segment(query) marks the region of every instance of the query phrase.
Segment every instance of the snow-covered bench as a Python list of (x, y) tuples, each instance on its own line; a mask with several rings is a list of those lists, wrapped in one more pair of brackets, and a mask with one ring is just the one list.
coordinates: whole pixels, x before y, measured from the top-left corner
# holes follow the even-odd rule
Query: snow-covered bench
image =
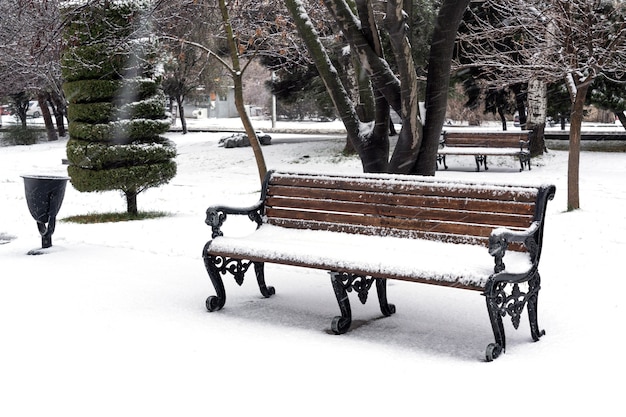
[(446, 155), (467, 155), (475, 157), (477, 172), (482, 164), (485, 170), (488, 170), (487, 161), (487, 156), (514, 156), (518, 158), (520, 163), (520, 171), (523, 171), (525, 166), (531, 169), (530, 161), (531, 159), (529, 147), (530, 141), (530, 131), (498, 132), (460, 132), (462, 131), (451, 132), (445, 131), (438, 150), (437, 159), (438, 164), (442, 164), (447, 170)]
[[(226, 299), (222, 276), (229, 272), (240, 286), (247, 270), (253, 265), (261, 292), (266, 298), (274, 294), (274, 288), (265, 284), (264, 263), (268, 262), (328, 270), (341, 313), (330, 325), (334, 333), (341, 334), (348, 330), (351, 323), (351, 310), (347, 293), (354, 290), (364, 304), (372, 284), (376, 285), (381, 311), (386, 316), (395, 313), (395, 306), (386, 300), (386, 279), (396, 279), (480, 291), (486, 298), (488, 312), (496, 341), (487, 347), (487, 361), (496, 358), (505, 348), (505, 336), (502, 318), (509, 314), (516, 329), (524, 306), (528, 307), (532, 337), (536, 341), (542, 335), (537, 322), (537, 300), (540, 284), (538, 266), (541, 253), (546, 205), (555, 193), (555, 186), (518, 186), (439, 181), (434, 178), (377, 174), (341, 175), (270, 172), (266, 177), (259, 202), (248, 208), (217, 206), (208, 208), (206, 222), (212, 229), (212, 239), (204, 246), (203, 255), (206, 268), (217, 293), (205, 300), (208, 311), (221, 310)], [(257, 229), (245, 237), (225, 237), (221, 228), (228, 215), (246, 215), (258, 225)]]

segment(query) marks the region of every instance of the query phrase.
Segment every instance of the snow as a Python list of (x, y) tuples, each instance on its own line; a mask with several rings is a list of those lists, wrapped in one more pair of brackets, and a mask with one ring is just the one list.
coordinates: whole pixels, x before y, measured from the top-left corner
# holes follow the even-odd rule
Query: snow
[[(333, 415), (479, 415), (487, 409), (505, 409), (509, 416), (527, 415), (530, 406), (545, 415), (615, 415), (621, 407), (622, 387), (618, 378), (626, 369), (622, 349), (625, 281), (621, 256), (626, 252), (626, 154), (583, 151), (581, 158), (581, 210), (566, 212), (567, 151), (553, 151), (533, 161), (532, 171), (518, 172), (518, 162), (513, 157), (492, 157), (489, 171), (477, 172), (467, 157), (448, 157), (449, 170), (437, 172), (437, 179), (522, 184), (555, 183), (558, 192), (548, 208), (541, 264), (542, 287), (539, 303), (539, 324), (548, 334), (533, 344), (525, 312), (519, 331), (506, 318), (507, 353), (492, 363), (484, 363), (484, 349), (493, 339), (483, 297), (477, 292), (397, 281), (389, 283), (388, 298), (398, 309), (393, 316), (382, 318), (374, 291), (365, 306), (352, 294), (353, 330), (341, 336), (331, 335), (330, 322), (339, 312), (327, 272), (267, 264), (266, 281), (277, 289), (269, 300), (261, 296), (251, 271), (240, 288), (229, 278), (225, 279), (227, 301), (223, 310), (208, 314), (203, 301), (214, 293), (201, 258), (201, 249), (212, 233), (204, 221), (207, 206), (221, 204), (248, 206), (258, 201), (260, 186), (251, 148), (218, 148), (219, 133), (168, 133), (178, 150), (178, 174), (168, 185), (146, 191), (137, 198), (140, 209), (169, 212), (167, 218), (123, 223), (79, 225), (62, 220), (72, 215), (125, 209), (125, 201), (118, 192), (83, 194), (68, 186), (49, 252), (36, 257), (25, 254), (40, 245), (40, 237), (25, 203), (22, 174), (64, 175), (65, 140), (29, 146), (0, 147), (0, 357), (1, 415), (125, 416), (258, 415), (294, 416)], [(359, 160), (341, 155), (343, 136), (324, 132), (318, 135), (272, 134), (272, 145), (263, 148), (268, 168), (320, 172), (360, 172)], [(232, 216), (222, 228), (226, 235), (248, 233), (249, 219), (239, 223)], [(330, 132), (337, 124), (316, 124)], [(310, 128), (311, 123), (288, 125), (294, 128)], [(255, 128), (268, 130), (264, 121)]]
[[(459, 282), (464, 285), (484, 287), (487, 279), (493, 273), (494, 261), (484, 246), (465, 244), (446, 244), (445, 242), (397, 238), (389, 236), (370, 236), (315, 230), (297, 230), (268, 225), (264, 225), (247, 237), (218, 237), (210, 244), (211, 253), (242, 254), (244, 258), (271, 258), (284, 263), (303, 262), (309, 265), (314, 265), (352, 271), (366, 270), (377, 276), (404, 276), (416, 278), (427, 278), (440, 281)], [(508, 251), (505, 258), (508, 273), (524, 273), (532, 267), (528, 254)], [(427, 259), (416, 259), (416, 254), (428, 253)], [(344, 248), (351, 248), (348, 254)], [(452, 264), (449, 259), (455, 260)]]

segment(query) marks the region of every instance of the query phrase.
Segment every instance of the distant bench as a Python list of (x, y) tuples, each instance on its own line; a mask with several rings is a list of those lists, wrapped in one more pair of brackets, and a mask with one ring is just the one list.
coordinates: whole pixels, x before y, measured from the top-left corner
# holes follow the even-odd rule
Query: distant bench
[(437, 157), (438, 164), (442, 164), (447, 170), (446, 155), (469, 155), (475, 157), (477, 171), (480, 171), (480, 166), (483, 165), (484, 169), (488, 171), (487, 160), (487, 156), (513, 156), (518, 158), (520, 163), (520, 171), (523, 171), (525, 166), (531, 169), (530, 161), (531, 159), (529, 147), (530, 141), (530, 131), (505, 132), (456, 132), (444, 131)]
[[(217, 295), (208, 297), (205, 304), (209, 311), (221, 310), (227, 298), (221, 277), (229, 272), (240, 286), (247, 271), (252, 264), (262, 296), (269, 297), (276, 291), (265, 283), (264, 266), (265, 262), (328, 270), (341, 314), (332, 320), (331, 329), (336, 335), (346, 332), (351, 324), (351, 308), (347, 293), (354, 291), (362, 303), (366, 301), (369, 289), (375, 284), (382, 314), (387, 317), (395, 312), (395, 306), (386, 300), (386, 279), (394, 279), (480, 291), (486, 298), (487, 308), (495, 339), (487, 348), (486, 359), (490, 362), (505, 350), (505, 336), (502, 318), (508, 314), (517, 329), (523, 309), (527, 305), (532, 339), (537, 340), (544, 334), (537, 323), (537, 299), (540, 286), (538, 267), (542, 246), (546, 203), (554, 197), (555, 186), (518, 186), (439, 181), (433, 178), (385, 175), (337, 175), (270, 172), (265, 179), (260, 199), (255, 205), (245, 208), (217, 206), (208, 208), (206, 222), (212, 229), (212, 239), (204, 246), (203, 259)], [(257, 230), (244, 237), (225, 237), (221, 228), (228, 215), (244, 215), (256, 223)]]

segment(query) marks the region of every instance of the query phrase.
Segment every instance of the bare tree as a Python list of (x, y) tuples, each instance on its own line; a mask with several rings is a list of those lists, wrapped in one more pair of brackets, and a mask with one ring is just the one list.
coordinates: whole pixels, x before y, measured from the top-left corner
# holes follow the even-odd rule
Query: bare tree
[[(61, 89), (60, 56), (62, 46), (60, 31), (62, 24), (59, 10), (60, 0), (43, 0), (39, 1), (27, 0), (10, 1), (2, 0), (0, 4), (0, 57), (0, 95), (13, 95), (24, 92), (39, 101), (43, 112), (49, 109), (47, 105), (51, 104), (60, 134), (64, 136), (65, 130), (64, 123), (65, 107)], [(50, 113), (44, 114), (49, 140), (57, 139), (57, 134)]]
[[(353, 143), (362, 160), (364, 172), (389, 172), (434, 175), (436, 168), (436, 155), (441, 129), (445, 116), (452, 52), (458, 26), (469, 1), (444, 1), (440, 8), (433, 34), (433, 43), (436, 47), (431, 47), (425, 95), (427, 115), (425, 121), (419, 111), (419, 98), (421, 94), (418, 75), (406, 29), (408, 20), (404, 0), (391, 0), (386, 3), (386, 17), (381, 25), (374, 12), (373, 2), (366, 0), (356, 0), (352, 2), (341, 0), (324, 0), (325, 4), (347, 40), (351, 50), (367, 77), (370, 84), (371, 94), (359, 94), (359, 100), (369, 100), (364, 103), (355, 103), (343, 84), (336, 67), (332, 62), (316, 28), (308, 13), (312, 7), (299, 0), (286, 0), (286, 5), (311, 56)], [(400, 116), (403, 122), (396, 146), (391, 156), (388, 132), (389, 108)], [(397, 76), (384, 56), (379, 37), (381, 29), (389, 35), (397, 68)], [(359, 113), (359, 105), (372, 110)], [(364, 83), (357, 83), (362, 89)]]
[(204, 19), (203, 24), (209, 26), (203, 32), (211, 34), (204, 39), (194, 40), (190, 35), (163, 32), (162, 38), (179, 42), (195, 47), (204, 52), (210, 60), (221, 66), (231, 79), (234, 87), (235, 105), (254, 152), (260, 179), (263, 182), (267, 169), (260, 144), (253, 126), (244, 104), (243, 88), (245, 72), (253, 61), (262, 53), (280, 54), (284, 50), (274, 45), (274, 51), (266, 46), (275, 38), (281, 39), (280, 21), (267, 18), (276, 3), (262, 0), (246, 2), (237, 0), (230, 2), (223, 0), (189, 0), (167, 1), (162, 0), (155, 3), (155, 13), (167, 20), (176, 14), (175, 9), (182, 7), (197, 12), (196, 17), (201, 15)]
[[(198, 6), (197, 2), (181, 1), (162, 2), (154, 12), (156, 30), (162, 36), (161, 47), (161, 52), (164, 63), (163, 88), (167, 96), (172, 100), (176, 102), (183, 134), (187, 134), (187, 126), (183, 104), (198, 89), (213, 91), (215, 80), (224, 75), (221, 65), (211, 65), (210, 54), (203, 49), (218, 50), (223, 42), (213, 34), (221, 32), (218, 17), (210, 8)], [(201, 44), (205, 48), (198, 48), (195, 44)]]
[(565, 81), (571, 100), (567, 210), (580, 209), (579, 176), (580, 144), (584, 105), (591, 86), (597, 78), (611, 78), (626, 71), (626, 3), (618, 0), (578, 0), (568, 1), (508, 0), (490, 1), (483, 1), (483, 10), (491, 10), (489, 14), (481, 16), (475, 15), (473, 26), (460, 45), (471, 45), (472, 65), (490, 73), (493, 79), (511, 84), (529, 79), (538, 85), (559, 81)]

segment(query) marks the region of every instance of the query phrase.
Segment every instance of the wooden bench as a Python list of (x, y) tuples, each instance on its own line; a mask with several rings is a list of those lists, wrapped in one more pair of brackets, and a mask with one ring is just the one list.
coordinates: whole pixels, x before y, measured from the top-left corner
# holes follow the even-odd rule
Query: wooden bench
[(480, 172), (480, 166), (483, 165), (484, 169), (488, 171), (487, 160), (487, 156), (514, 156), (518, 158), (520, 163), (520, 171), (523, 171), (525, 166), (531, 169), (530, 161), (531, 159), (529, 147), (530, 143), (530, 131), (502, 132), (454, 132), (444, 131), (437, 157), (438, 164), (442, 164), (447, 170), (446, 155), (469, 155), (475, 157), (476, 165), (476, 170)]
[[(432, 177), (399, 176), (379, 174), (341, 175), (270, 172), (265, 179), (260, 200), (248, 209), (218, 206), (208, 208), (206, 222), (212, 229), (212, 239), (204, 246), (203, 255), (205, 265), (217, 295), (208, 297), (205, 304), (210, 312), (222, 309), (226, 300), (222, 276), (228, 273), (241, 285), (247, 270), (253, 264), (261, 294), (268, 298), (276, 291), (265, 284), (264, 267), (265, 262), (328, 270), (341, 314), (332, 320), (331, 327), (336, 335), (347, 331), (351, 323), (351, 309), (347, 292), (355, 291), (362, 303), (366, 301), (369, 289), (375, 283), (382, 315), (389, 316), (395, 312), (395, 306), (386, 300), (386, 279), (394, 279), (480, 291), (486, 298), (487, 309), (496, 342), (488, 344), (486, 359), (492, 360), (505, 350), (505, 336), (502, 318), (509, 314), (516, 329), (525, 305), (528, 309), (532, 339), (537, 340), (544, 334), (537, 324), (537, 300), (540, 284), (538, 266), (541, 253), (546, 206), (555, 194), (555, 186), (514, 186), (440, 181)], [(228, 215), (245, 215), (256, 223), (257, 229), (244, 237), (225, 237), (221, 228)]]

